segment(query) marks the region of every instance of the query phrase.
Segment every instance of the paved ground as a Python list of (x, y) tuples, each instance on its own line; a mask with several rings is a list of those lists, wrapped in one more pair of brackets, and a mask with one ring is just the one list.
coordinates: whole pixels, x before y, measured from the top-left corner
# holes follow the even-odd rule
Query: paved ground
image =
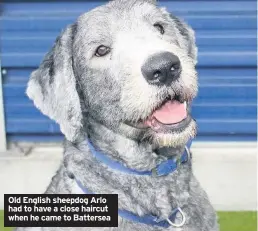
[[(197, 177), (207, 192), (216, 210), (234, 211), (239, 210), (256, 210), (257, 206), (257, 153), (256, 144), (252, 143), (199, 143), (195, 142), (192, 148), (194, 160), (194, 170)], [(12, 193), (42, 193), (45, 189), (59, 165), (62, 157), (62, 149), (58, 146), (50, 146), (46, 147), (37, 147), (32, 153), (27, 156), (15, 155), (15, 151), (7, 153), (0, 153), (0, 209), (3, 209), (3, 194)]]

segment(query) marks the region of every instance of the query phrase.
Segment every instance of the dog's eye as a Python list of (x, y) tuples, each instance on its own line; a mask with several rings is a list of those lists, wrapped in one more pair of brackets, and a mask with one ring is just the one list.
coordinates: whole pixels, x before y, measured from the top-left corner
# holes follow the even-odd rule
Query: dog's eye
[(153, 25), (155, 26), (154, 27), (163, 35), (165, 32), (164, 28), (161, 24), (157, 23)]
[(107, 55), (110, 51), (110, 48), (103, 45), (102, 45), (98, 47), (95, 53), (95, 55), (99, 57)]

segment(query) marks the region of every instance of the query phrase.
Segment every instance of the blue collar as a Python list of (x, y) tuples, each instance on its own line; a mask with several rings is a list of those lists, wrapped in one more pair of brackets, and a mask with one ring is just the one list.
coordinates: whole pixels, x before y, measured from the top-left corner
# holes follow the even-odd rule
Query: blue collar
[[(153, 171), (158, 176), (163, 176), (167, 175), (172, 172), (175, 171), (180, 164), (185, 163), (190, 159), (190, 151), (189, 151), (192, 141), (193, 140), (189, 140), (185, 147), (184, 153), (180, 157), (179, 161), (173, 159), (169, 159), (163, 162), (157, 166), (154, 170), (150, 171), (139, 171), (128, 168), (118, 162), (113, 160), (106, 155), (96, 150), (93, 146), (88, 140), (89, 147), (92, 154), (97, 160), (105, 164), (109, 167), (116, 170), (126, 173), (130, 174), (143, 175), (153, 175)], [(171, 214), (169, 218), (161, 220), (156, 216), (150, 215), (139, 216), (129, 211), (125, 210), (118, 209), (118, 215), (124, 219), (148, 225), (157, 226), (167, 228), (171, 226), (176, 227), (182, 227), (185, 223), (185, 216), (182, 210), (178, 207), (179, 208), (174, 209)], [(83, 186), (81, 182), (75, 177), (75, 180), (80, 189), (86, 194), (94, 194)], [(174, 223), (178, 213), (180, 213), (181, 217), (181, 222), (178, 224)]]
[(113, 170), (116, 170), (124, 173), (138, 175), (150, 175), (161, 176), (165, 176), (175, 171), (179, 165), (180, 165), (187, 162), (190, 158), (190, 152), (189, 152), (191, 144), (192, 144), (192, 140), (189, 140), (185, 147), (184, 153), (183, 153), (179, 159), (168, 159), (162, 162), (153, 169), (150, 171), (140, 171), (128, 168), (121, 163), (112, 159), (106, 155), (101, 152), (96, 150), (96, 148), (92, 145), (90, 141), (88, 139), (88, 145), (91, 153), (98, 161), (103, 163)]
[[(182, 227), (185, 223), (186, 220), (183, 211), (179, 207), (175, 209), (174, 209), (171, 214), (169, 218), (162, 220), (160, 220), (157, 216), (151, 215), (149, 215), (139, 216), (129, 211), (125, 210), (118, 209), (118, 215), (123, 218), (127, 220), (133, 221), (138, 223), (142, 223), (148, 225), (157, 226), (167, 228), (171, 226), (178, 227)], [(85, 188), (79, 180), (75, 178), (75, 180), (80, 189), (86, 194), (95, 194), (91, 192), (86, 188)], [(181, 217), (181, 221), (179, 224), (175, 223), (176, 218), (178, 213), (179, 213)]]

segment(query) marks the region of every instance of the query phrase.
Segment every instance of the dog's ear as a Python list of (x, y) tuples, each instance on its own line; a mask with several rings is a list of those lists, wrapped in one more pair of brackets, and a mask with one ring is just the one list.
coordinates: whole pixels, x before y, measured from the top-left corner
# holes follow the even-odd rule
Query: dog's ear
[(28, 84), (27, 95), (33, 100), (36, 107), (40, 109), (42, 113), (48, 116), (59, 124), (62, 132), (68, 140), (75, 141), (80, 134), (82, 126), (82, 114), (80, 104), (80, 100), (76, 88), (76, 80), (73, 71), (73, 41), (77, 29), (76, 24), (67, 27), (61, 35), (57, 39), (51, 51), (47, 53), (38, 69), (32, 73)]
[(170, 15), (171, 19), (172, 18), (177, 30), (178, 30), (180, 34), (183, 38), (184, 39), (184, 43), (186, 46), (188, 51), (188, 55), (197, 63), (197, 50), (195, 38), (195, 34), (192, 28), (188, 25), (182, 20), (175, 16), (171, 14)]

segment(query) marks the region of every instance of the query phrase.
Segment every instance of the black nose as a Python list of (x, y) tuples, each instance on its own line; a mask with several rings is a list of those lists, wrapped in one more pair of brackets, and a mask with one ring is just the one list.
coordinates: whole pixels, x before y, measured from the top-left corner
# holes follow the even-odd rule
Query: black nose
[(163, 53), (159, 53), (155, 54), (148, 58), (144, 64), (141, 69), (143, 75), (150, 84), (154, 84), (158, 85), (163, 84), (171, 84), (171, 82), (175, 80), (179, 77), (181, 69), (180, 61), (178, 57), (175, 55), (169, 52), (161, 52)]

